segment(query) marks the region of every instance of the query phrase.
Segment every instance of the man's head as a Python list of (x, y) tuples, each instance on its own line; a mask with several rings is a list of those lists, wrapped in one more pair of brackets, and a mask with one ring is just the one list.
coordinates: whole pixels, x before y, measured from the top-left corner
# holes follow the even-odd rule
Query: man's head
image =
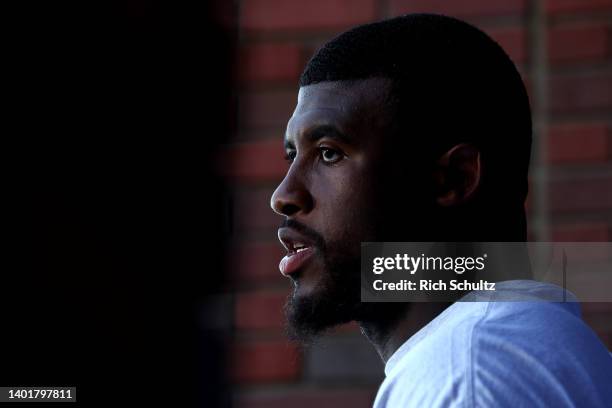
[(357, 27), (336, 37), (317, 51), (302, 73), (297, 105), (287, 127), (285, 145), (290, 165), (286, 176), (271, 198), (273, 210), (286, 217), (278, 235), (290, 252), (281, 263), (281, 268), (296, 284), (288, 308), (289, 323), (298, 337), (307, 337), (331, 326), (353, 320), (379, 320), (381, 324), (394, 319), (398, 306), (360, 304), (360, 242), (371, 241), (520, 241), (525, 240), (525, 217), (523, 205), (527, 190), (527, 175), (531, 142), (531, 123), (528, 99), (522, 81), (514, 65), (499, 46), (478, 29), (452, 18), (434, 15), (416, 14)]

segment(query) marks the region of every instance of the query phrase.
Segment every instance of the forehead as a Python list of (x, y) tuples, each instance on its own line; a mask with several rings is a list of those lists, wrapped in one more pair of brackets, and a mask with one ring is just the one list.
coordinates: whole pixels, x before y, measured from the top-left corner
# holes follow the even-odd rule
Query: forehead
[(306, 86), (300, 88), (296, 107), (288, 123), (287, 130), (287, 139), (292, 138), (314, 126), (325, 125), (332, 125), (345, 132), (350, 132), (365, 125), (371, 125), (381, 120), (385, 111), (385, 102), (391, 86), (391, 80), (384, 78), (371, 78), (362, 80), (348, 81), (329, 81)]

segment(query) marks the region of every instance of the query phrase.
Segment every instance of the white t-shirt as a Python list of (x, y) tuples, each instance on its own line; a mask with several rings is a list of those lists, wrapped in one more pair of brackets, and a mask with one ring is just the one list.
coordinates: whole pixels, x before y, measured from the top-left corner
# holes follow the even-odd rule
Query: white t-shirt
[[(496, 297), (519, 292), (523, 301), (456, 302), (409, 339), (391, 356), (385, 367), (386, 377), (377, 394), (373, 407), (612, 407), (612, 356), (594, 333), (581, 319), (579, 304), (573, 295), (556, 286), (532, 281), (509, 281), (496, 284)], [(543, 301), (540, 299), (558, 299), (564, 293), (568, 302)]]

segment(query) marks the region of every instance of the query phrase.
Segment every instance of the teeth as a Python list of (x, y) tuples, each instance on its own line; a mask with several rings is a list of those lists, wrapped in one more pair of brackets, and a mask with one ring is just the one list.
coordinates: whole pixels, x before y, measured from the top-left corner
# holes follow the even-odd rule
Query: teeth
[(298, 248), (297, 247), (296, 252), (298, 252), (298, 253), (307, 249), (306, 247), (300, 247), (302, 248)]
[(305, 247), (305, 245), (301, 243), (297, 243), (293, 245), (294, 249), (300, 249)]

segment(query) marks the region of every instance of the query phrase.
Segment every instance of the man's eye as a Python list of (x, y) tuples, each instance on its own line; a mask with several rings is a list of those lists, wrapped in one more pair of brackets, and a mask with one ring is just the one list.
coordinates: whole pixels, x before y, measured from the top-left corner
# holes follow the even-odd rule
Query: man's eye
[(331, 164), (337, 163), (339, 161), (343, 158), (343, 154), (340, 152), (336, 150), (330, 148), (324, 147), (320, 147), (320, 152), (322, 160), (326, 163)]
[(284, 158), (288, 162), (293, 162), (293, 159), (294, 161), (296, 155), (296, 151), (292, 150), (293, 151), (287, 151)]

